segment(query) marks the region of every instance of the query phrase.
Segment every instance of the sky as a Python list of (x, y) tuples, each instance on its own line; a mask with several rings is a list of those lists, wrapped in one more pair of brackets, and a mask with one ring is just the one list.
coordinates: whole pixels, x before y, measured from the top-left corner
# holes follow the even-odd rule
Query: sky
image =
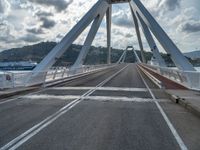
[[(11, 48), (20, 47), (27, 45), (30, 45), (44, 41), (54, 41), (59, 42), (84, 15), (98, 0), (24, 0), (0, 0), (0, 51)], [(188, 52), (196, 50), (200, 50), (200, 0), (140, 0), (144, 5), (182, 52)], [(138, 44), (130, 9), (128, 4), (114, 4), (112, 11), (112, 39), (111, 43), (113, 48), (125, 49), (127, 45), (132, 45), (138, 50)], [(106, 46), (106, 24), (105, 17), (93, 42), (93, 46)], [(79, 44), (83, 44), (85, 38), (88, 32), (90, 25), (74, 43)], [(141, 33), (145, 50), (150, 50), (142, 32)], [(164, 52), (164, 51), (157, 42), (160, 51)]]

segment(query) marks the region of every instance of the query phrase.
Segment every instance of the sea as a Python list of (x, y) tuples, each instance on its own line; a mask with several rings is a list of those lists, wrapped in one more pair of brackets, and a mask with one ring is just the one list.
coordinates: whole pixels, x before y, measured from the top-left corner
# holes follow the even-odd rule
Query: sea
[(200, 67), (195, 67), (195, 68), (199, 73), (200, 71)]
[[(20, 71), (22, 70), (18, 71), (14, 70), (16, 71), (0, 71), (0, 74), (2, 74), (6, 72), (15, 73), (25, 73), (32, 72), (30, 70), (26, 70)], [(199, 73), (200, 71), (200, 67), (195, 67), (195, 68)], [(171, 67), (174, 68), (176, 67)]]

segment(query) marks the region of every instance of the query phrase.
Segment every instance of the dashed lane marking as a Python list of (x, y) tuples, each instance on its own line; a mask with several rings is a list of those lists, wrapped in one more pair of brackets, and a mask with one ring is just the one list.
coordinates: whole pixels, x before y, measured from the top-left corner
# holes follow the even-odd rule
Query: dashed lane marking
[[(86, 100), (103, 101), (116, 101), (137, 102), (156, 102), (154, 101), (163, 102), (169, 102), (169, 100), (163, 99), (159, 99), (155, 100), (151, 98), (144, 98), (132, 97), (116, 96), (85, 96), (85, 97), (81, 99)], [(67, 100), (78, 99), (82, 97), (81, 95), (48, 95), (45, 94), (41, 95), (36, 95), (24, 96), (24, 98), (33, 99), (44, 99), (44, 100), (46, 99), (57, 100), (55, 99), (60, 100)]]

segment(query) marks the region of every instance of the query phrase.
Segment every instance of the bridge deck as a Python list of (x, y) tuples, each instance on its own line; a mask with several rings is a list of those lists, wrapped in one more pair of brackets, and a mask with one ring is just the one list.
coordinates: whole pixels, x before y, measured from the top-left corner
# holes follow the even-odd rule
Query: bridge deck
[[(71, 149), (76, 149), (87, 150), (91, 149), (110, 150), (119, 150), (123, 149), (128, 150), (137, 149), (144, 150), (148, 149), (159, 150), (180, 149), (178, 142), (170, 130), (155, 102), (159, 102), (165, 112), (179, 135), (185, 144), (190, 149), (199, 149), (200, 132), (199, 128), (200, 124), (200, 120), (181, 107), (172, 103), (162, 91), (158, 89), (144, 76), (141, 77), (136, 68), (136, 64), (129, 64), (127, 68), (122, 65), (89, 75), (83, 78), (63, 84), (57, 87), (48, 88), (38, 92), (22, 96), (15, 100), (0, 105), (0, 147), (4, 146), (8, 143), (8, 148), (31, 149)], [(153, 99), (147, 87), (143, 81), (143, 77), (151, 89), (157, 99)], [(120, 74), (112, 75), (121, 70)], [(102, 83), (97, 87), (98, 83)]]

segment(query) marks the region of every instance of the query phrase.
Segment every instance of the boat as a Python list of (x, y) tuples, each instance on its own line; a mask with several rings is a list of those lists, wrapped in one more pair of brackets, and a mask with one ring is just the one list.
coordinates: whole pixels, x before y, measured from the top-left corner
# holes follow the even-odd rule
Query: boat
[(15, 70), (13, 71), (18, 70), (32, 70), (36, 67), (37, 63), (38, 62), (28, 61), (21, 61), (17, 62), (0, 62), (0, 70), (12, 71)]

